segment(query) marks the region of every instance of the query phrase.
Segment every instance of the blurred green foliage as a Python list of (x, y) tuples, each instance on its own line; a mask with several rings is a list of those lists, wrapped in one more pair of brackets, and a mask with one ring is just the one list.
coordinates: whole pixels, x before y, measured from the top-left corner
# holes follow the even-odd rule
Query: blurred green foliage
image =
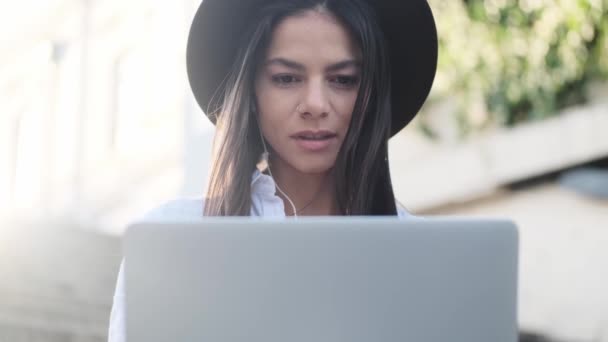
[[(540, 119), (558, 114), (560, 109), (587, 101), (586, 86), (595, 81), (608, 80), (608, 0), (428, 0), (434, 12), (439, 38), (439, 68), (431, 102), (451, 97), (455, 102), (458, 127), (461, 137), (489, 126), (511, 126), (524, 121)], [(432, 128), (425, 127), (423, 119), (421, 128), (429, 135), (433, 135)]]

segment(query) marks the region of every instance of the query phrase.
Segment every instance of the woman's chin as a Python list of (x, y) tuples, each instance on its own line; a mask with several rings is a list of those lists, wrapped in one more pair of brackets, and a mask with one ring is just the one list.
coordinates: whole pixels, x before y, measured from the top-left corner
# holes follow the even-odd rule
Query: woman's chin
[(327, 161), (316, 161), (304, 162), (302, 159), (292, 166), (299, 172), (303, 174), (312, 174), (316, 175), (328, 173), (332, 169), (334, 165), (334, 161), (329, 162)]

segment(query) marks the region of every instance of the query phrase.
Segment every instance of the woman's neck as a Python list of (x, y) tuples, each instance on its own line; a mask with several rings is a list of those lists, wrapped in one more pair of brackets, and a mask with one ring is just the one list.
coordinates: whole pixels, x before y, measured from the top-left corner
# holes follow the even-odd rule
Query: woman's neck
[[(279, 160), (272, 160), (272, 165), (271, 169), (274, 180), (285, 194), (290, 198), (296, 208), (298, 216), (317, 216), (334, 215), (338, 214), (335, 195), (334, 178), (331, 170), (325, 173), (315, 174), (302, 173), (283, 162)], [(283, 199), (286, 215), (293, 215), (293, 209), (288, 199), (277, 189), (276, 194)]]

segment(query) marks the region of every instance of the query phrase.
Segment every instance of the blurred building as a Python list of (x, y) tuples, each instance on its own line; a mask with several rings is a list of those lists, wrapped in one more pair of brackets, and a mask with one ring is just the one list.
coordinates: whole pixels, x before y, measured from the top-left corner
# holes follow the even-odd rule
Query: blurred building
[[(126, 1), (59, 0), (40, 2), (31, 0), (0, 5), (0, 19), (0, 113), (0, 213), (22, 216), (78, 216), (87, 221), (113, 209), (131, 205), (139, 185), (172, 169), (180, 175), (174, 179), (183, 179), (184, 147), (201, 132), (209, 132), (192, 101), (185, 71), (185, 42), (190, 21), (198, 2), (190, 0), (175, 2), (153, 1)], [(173, 180), (171, 184), (165, 184), (164, 192), (178, 192), (180, 184)], [(192, 164), (189, 169), (202, 170), (200, 185), (194, 192), (202, 192), (204, 168)], [(154, 191), (147, 191), (148, 204), (154, 201)]]

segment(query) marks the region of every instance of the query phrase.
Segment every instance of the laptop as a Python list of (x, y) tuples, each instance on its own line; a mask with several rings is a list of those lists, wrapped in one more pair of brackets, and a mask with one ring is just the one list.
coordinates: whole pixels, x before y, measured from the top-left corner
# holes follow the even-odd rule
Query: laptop
[(126, 324), (127, 342), (184, 341), (229, 342), (489, 342), (515, 342), (517, 338), (516, 290), (517, 286), (518, 238), (516, 226), (508, 220), (487, 220), (445, 217), (403, 220), (386, 217), (314, 217), (278, 220), (255, 218), (208, 218), (195, 222), (140, 222), (129, 226), (125, 238)]

